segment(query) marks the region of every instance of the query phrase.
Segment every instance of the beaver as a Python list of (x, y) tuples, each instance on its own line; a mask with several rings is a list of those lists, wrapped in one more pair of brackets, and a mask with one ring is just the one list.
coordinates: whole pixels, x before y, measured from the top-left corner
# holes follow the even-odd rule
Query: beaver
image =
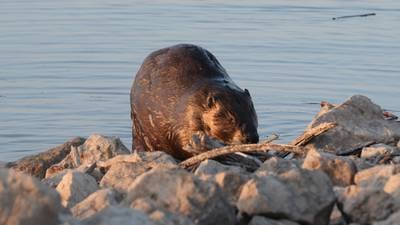
[(201, 132), (201, 133), (226, 144), (258, 143), (259, 137), (257, 132), (258, 122), (257, 117), (249, 91), (238, 87), (232, 80), (213, 54), (199, 46), (188, 44), (180, 44), (158, 50), (152, 53), (145, 59), (138, 72), (132, 85), (130, 96), (132, 127), (132, 143), (136, 150), (154, 151), (159, 150), (166, 152), (176, 158), (181, 160), (191, 157), (193, 153), (183, 149), (191, 139), (193, 134)]

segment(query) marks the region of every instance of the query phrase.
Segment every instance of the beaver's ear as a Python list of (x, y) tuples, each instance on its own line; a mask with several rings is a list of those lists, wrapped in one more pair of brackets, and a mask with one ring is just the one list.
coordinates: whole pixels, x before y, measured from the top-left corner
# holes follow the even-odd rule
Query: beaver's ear
[(246, 95), (250, 96), (250, 94), (248, 90), (249, 89), (245, 89), (244, 91)]
[(215, 100), (214, 96), (210, 95), (208, 95), (207, 100), (207, 106), (208, 108), (212, 108), (215, 104)]

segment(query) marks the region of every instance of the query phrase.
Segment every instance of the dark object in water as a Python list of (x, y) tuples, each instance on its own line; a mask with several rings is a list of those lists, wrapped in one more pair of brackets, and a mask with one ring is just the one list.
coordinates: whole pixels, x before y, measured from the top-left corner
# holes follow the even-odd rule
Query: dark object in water
[(357, 17), (361, 17), (374, 16), (377, 14), (375, 13), (368, 13), (366, 14), (351, 15), (347, 16), (333, 17), (332, 20), (343, 19)]

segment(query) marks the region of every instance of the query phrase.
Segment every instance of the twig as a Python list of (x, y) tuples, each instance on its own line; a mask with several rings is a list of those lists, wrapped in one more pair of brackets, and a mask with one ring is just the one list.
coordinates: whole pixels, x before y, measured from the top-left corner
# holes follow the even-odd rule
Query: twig
[(337, 124), (335, 123), (322, 123), (317, 126), (308, 130), (305, 132), (300, 136), (290, 143), (292, 145), (299, 146), (303, 146), (308, 143), (311, 139), (331, 129), (337, 126)]
[(333, 17), (332, 20), (343, 19), (357, 17), (361, 17), (374, 16), (377, 14), (375, 13), (368, 13), (366, 14), (351, 15), (347, 16)]
[(237, 152), (248, 152), (267, 151), (271, 150), (288, 152), (292, 152), (296, 154), (303, 154), (305, 151), (303, 147), (297, 146), (281, 144), (269, 143), (264, 143), (262, 144), (248, 144), (238, 145), (226, 146), (214, 149), (200, 154), (192, 157), (184, 161), (179, 164), (181, 167), (186, 168), (190, 167), (207, 159), (214, 158), (220, 156), (229, 154)]

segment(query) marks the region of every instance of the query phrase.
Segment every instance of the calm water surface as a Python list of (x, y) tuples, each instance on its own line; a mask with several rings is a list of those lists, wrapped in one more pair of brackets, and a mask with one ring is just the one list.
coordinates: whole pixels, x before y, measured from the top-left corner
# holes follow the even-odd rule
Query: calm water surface
[[(76, 0), (60, 1), (0, 0), (0, 161), (9, 161), (44, 150), (61, 143), (74, 136), (87, 136), (94, 132), (121, 137), (126, 145), (130, 147), (129, 89), (134, 76), (145, 56), (154, 50), (179, 43), (194, 43), (209, 49), (219, 60), (240, 87), (250, 89), (259, 118), (259, 133), (263, 138), (275, 131), (281, 135), (281, 142), (288, 142), (299, 134), (319, 109), (318, 103), (323, 100), (339, 103), (354, 94), (364, 94), (386, 109), (400, 113), (399, 97), (400, 73), (400, 1), (394, 0), (372, 1), (284, 1), (172, 1)], [(332, 21), (331, 17), (374, 12), (376, 16)]]

